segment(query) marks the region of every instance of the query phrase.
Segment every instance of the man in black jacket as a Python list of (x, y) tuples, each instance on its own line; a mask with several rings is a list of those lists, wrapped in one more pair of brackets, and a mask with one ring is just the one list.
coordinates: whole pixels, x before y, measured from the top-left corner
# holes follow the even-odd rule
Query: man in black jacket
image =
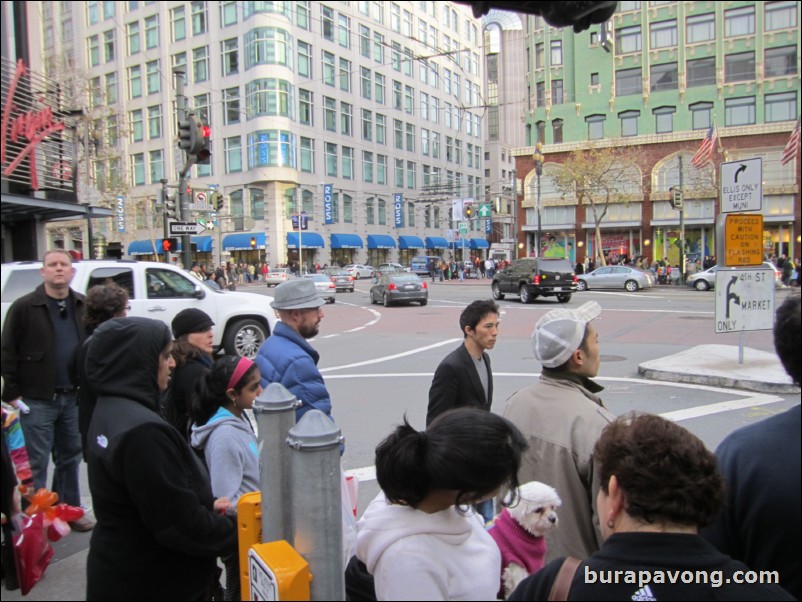
[[(56, 463), (51, 490), (59, 494), (60, 501), (73, 506), (80, 506), (79, 473), (81, 450), (76, 399), (77, 389), (69, 376), (68, 365), (72, 354), (85, 337), (83, 325), (84, 309), (84, 296), (72, 290), (70, 284), (75, 273), (69, 253), (58, 249), (45, 252), (41, 274), (44, 282), (32, 292), (16, 300), (9, 309), (2, 335), (2, 374), (6, 382), (2, 400), (16, 405), (21, 400), (31, 409), (20, 414), (36, 490), (47, 486), (48, 463), (52, 451)], [(88, 517), (71, 522), (72, 530), (89, 531), (95, 525)]]

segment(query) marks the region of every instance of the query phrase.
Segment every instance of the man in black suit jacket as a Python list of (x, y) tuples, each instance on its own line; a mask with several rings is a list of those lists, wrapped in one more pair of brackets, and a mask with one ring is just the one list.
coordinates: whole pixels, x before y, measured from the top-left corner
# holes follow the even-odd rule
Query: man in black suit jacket
[(464, 336), (464, 343), (444, 358), (435, 372), (429, 393), (429, 401), (426, 422), (427, 426), (440, 414), (451, 409), (468, 406), (478, 407), (489, 411), (492, 404), (493, 380), (490, 359), (486, 351), (494, 347), (498, 335), (499, 319), (499, 306), (491, 300), (477, 300), (468, 305), (460, 316), (460, 326)]

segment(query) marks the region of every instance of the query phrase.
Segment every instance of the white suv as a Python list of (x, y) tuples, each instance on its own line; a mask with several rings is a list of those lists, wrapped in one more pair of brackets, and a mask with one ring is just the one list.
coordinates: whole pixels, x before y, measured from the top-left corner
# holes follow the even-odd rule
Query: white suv
[[(262, 343), (272, 331), (277, 320), (272, 305), (272, 297), (248, 293), (215, 290), (177, 267), (164, 263), (123, 260), (90, 260), (72, 262), (76, 272), (71, 284), (73, 289), (84, 294), (93, 286), (111, 280), (128, 290), (131, 308), (127, 315), (159, 319), (169, 326), (173, 318), (179, 311), (191, 307), (201, 309), (214, 320), (214, 344), (216, 349), (223, 348), (227, 354), (253, 357)], [(40, 273), (42, 262), (16, 262), (1, 265), (0, 282), (2, 289), (2, 324), (12, 302), (35, 289), (42, 281)]]

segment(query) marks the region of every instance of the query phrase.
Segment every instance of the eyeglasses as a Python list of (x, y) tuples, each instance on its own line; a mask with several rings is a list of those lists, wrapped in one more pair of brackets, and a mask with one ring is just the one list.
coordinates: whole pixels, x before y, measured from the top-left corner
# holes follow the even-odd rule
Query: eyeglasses
[(60, 317), (65, 320), (68, 318), (67, 305), (67, 300), (58, 300), (57, 303), (58, 308)]

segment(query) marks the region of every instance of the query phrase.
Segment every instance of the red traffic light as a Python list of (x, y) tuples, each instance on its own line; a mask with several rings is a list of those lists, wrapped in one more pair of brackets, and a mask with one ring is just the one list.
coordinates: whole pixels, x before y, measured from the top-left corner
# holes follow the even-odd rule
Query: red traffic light
[(178, 238), (166, 238), (161, 240), (162, 251), (167, 252), (174, 252), (178, 250)]
[(211, 127), (207, 125), (203, 125), (202, 128), (202, 136), (205, 138), (210, 138), (211, 136)]

